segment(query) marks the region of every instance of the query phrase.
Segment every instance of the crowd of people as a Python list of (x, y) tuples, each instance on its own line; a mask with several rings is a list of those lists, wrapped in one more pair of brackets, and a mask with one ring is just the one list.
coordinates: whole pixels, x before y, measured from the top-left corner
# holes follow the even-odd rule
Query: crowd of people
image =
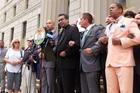
[(87, 12), (83, 13), (80, 19), (79, 25), (75, 24), (71, 25), (69, 23), (69, 16), (63, 13), (58, 15), (58, 23), (59, 29), (55, 31), (55, 22), (49, 19), (46, 23), (46, 27), (44, 28), (46, 35), (44, 42), (40, 45), (34, 44), (33, 38), (28, 38), (27, 43), (28, 47), (24, 50), (20, 49), (20, 40), (14, 39), (11, 43), (11, 47), (8, 49), (4, 47), (4, 42), (0, 40), (0, 79), (1, 93), (5, 93), (5, 76), (7, 76), (7, 85), (8, 93), (19, 93), (19, 91), (22, 93), (36, 93), (36, 80), (40, 80), (40, 88), (39, 93), (101, 93), (100, 84), (100, 78), (103, 77), (103, 83), (104, 89), (103, 93), (140, 93), (140, 62), (139, 64), (140, 59), (139, 55), (140, 51), (140, 13), (135, 13), (132, 11), (128, 11), (123, 14), (123, 6), (119, 3), (112, 3), (109, 7), (109, 14), (105, 21), (107, 26), (97, 25), (95, 22), (95, 16)]

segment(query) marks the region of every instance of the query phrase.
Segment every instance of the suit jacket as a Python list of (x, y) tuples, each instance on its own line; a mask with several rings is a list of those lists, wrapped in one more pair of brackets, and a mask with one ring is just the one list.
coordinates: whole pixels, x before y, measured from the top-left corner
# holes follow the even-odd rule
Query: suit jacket
[[(56, 61), (57, 61), (56, 63), (58, 68), (63, 69), (76, 69), (79, 63), (79, 55), (80, 39), (80, 34), (77, 27), (74, 27), (70, 25), (67, 25), (62, 31), (58, 38), (58, 40), (55, 53), (56, 55), (56, 59), (57, 57)], [(69, 41), (74, 41), (77, 43), (72, 47), (69, 46)], [(65, 51), (67, 55), (64, 57), (59, 56), (60, 52), (63, 52), (61, 51)]]
[(0, 55), (0, 62), (3, 62), (3, 60), (5, 57), (7, 50), (6, 48), (3, 48), (2, 53)]
[[(84, 43), (82, 47), (81, 45), (80, 60), (80, 64), (82, 68), (83, 71), (86, 72), (99, 71), (101, 69), (100, 60), (100, 54), (102, 47), (103, 49), (103, 44), (99, 43), (97, 43), (98, 39), (103, 36), (104, 36), (104, 27), (96, 25), (94, 25), (94, 27), (93, 25), (87, 34), (85, 38), (85, 42)], [(87, 48), (92, 48), (93, 52), (92, 54), (85, 54), (82, 50)]]
[[(111, 35), (107, 34), (111, 31), (109, 30), (111, 23), (108, 27), (107, 25), (106, 31), (108, 38), (109, 36), (108, 47), (108, 53), (107, 57), (106, 66), (110, 66), (110, 65), (114, 67), (129, 66), (134, 66), (135, 64), (133, 54), (133, 47), (131, 47), (140, 43), (140, 35), (139, 31), (140, 32), (137, 25), (133, 20), (133, 19), (123, 17), (122, 19), (118, 21), (118, 25), (113, 28), (114, 30), (115, 31)], [(121, 41), (121, 45), (113, 45), (112, 42), (112, 38), (115, 37), (116, 37), (120, 39)], [(130, 33), (133, 33), (135, 36), (135, 38), (131, 39), (126, 36)]]
[(134, 69), (136, 74), (139, 75), (140, 75), (140, 45), (136, 46), (133, 47), (134, 51), (134, 57), (136, 65)]

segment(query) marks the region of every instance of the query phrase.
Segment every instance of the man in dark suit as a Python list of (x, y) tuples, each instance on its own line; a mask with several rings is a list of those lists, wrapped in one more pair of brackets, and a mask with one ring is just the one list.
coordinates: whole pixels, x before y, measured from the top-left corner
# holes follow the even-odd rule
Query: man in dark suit
[(42, 74), (42, 80), (41, 78), (42, 83), (40, 84), (42, 84), (41, 88), (41, 92), (44, 93), (54, 93), (55, 89), (55, 57), (54, 53), (55, 43), (57, 41), (57, 37), (58, 35), (57, 31), (53, 30), (55, 29), (55, 24), (52, 20), (48, 20), (46, 24), (45, 30), (47, 35), (45, 47), (43, 47), (42, 54), (43, 54), (42, 57), (43, 57), (42, 60), (42, 70), (41, 68)]
[[(133, 93), (140, 93), (140, 87), (139, 89), (140, 85), (140, 55), (139, 57), (140, 53), (140, 45), (136, 45), (138, 46), (134, 46), (134, 57), (136, 66), (134, 68), (134, 89)], [(140, 30), (140, 13), (139, 13), (135, 16), (135, 20), (138, 25), (138, 26)]]
[(100, 37), (104, 36), (104, 32), (102, 26), (96, 25), (94, 22), (94, 20), (91, 14), (89, 13), (83, 13), (80, 24), (82, 24), (80, 25), (86, 29), (81, 38), (81, 47), (80, 60), (81, 76), (81, 89), (82, 93), (99, 93), (99, 71), (101, 70), (100, 63), (100, 52), (103, 47), (103, 45), (101, 43), (97, 42)]
[[(76, 27), (69, 25), (69, 18), (67, 14), (59, 14), (59, 18), (58, 18), (60, 26), (62, 27), (62, 30), (58, 38), (58, 40), (56, 48), (56, 53), (57, 63), (56, 61), (58, 74), (57, 78), (59, 86), (59, 92), (62, 93), (74, 93), (75, 85), (75, 83), (76, 71), (79, 65), (79, 55), (80, 39), (80, 34), (77, 27)], [(71, 47), (69, 45), (69, 41), (74, 41), (75, 43), (75, 45)]]
[[(133, 93), (139, 93), (140, 91), (140, 87), (139, 89), (140, 83), (140, 56), (139, 58), (140, 50), (140, 45), (137, 45), (133, 47), (134, 58), (135, 60), (134, 75), (134, 80), (133, 89)], [(140, 30), (140, 11), (139, 13), (135, 15), (135, 21), (137, 24)], [(135, 34), (131, 33), (130, 32), (127, 36), (127, 37), (132, 39), (135, 38)]]

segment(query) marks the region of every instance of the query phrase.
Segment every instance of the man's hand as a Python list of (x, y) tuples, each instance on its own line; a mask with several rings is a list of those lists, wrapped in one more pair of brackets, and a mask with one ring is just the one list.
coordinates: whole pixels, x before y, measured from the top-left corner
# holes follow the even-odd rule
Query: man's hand
[(42, 49), (40, 49), (42, 48), (38, 49), (34, 52), (39, 53), (40, 53)]
[(121, 43), (120, 39), (116, 38), (112, 38), (112, 44), (115, 45), (121, 45)]
[(132, 33), (129, 33), (127, 36), (128, 38), (132, 39), (136, 36)]
[(39, 58), (42, 59), (40, 58), (45, 59), (45, 57), (44, 53), (39, 53)]
[(30, 56), (29, 59), (31, 62), (34, 62), (34, 60), (32, 56)]
[(98, 40), (98, 42), (105, 43), (109, 42), (108, 41), (108, 37), (106, 36), (102, 37), (101, 36)]
[(59, 56), (64, 57), (66, 56), (66, 52), (65, 51), (61, 51), (63, 52), (60, 52)]
[(72, 47), (75, 45), (75, 41), (69, 41), (69, 46)]
[(86, 54), (90, 54), (94, 52), (93, 51), (91, 48), (87, 48), (82, 51)]
[(21, 64), (22, 62), (22, 60), (20, 60), (16, 62), (18, 63), (16, 64)]

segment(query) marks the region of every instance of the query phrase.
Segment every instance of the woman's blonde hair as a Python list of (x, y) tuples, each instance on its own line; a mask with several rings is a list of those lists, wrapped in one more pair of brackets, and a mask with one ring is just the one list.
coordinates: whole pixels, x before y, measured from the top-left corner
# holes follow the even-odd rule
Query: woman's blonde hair
[[(15, 48), (14, 43), (16, 42), (20, 42), (20, 40), (19, 39), (16, 39), (12, 40), (11, 44), (11, 48)], [(20, 50), (20, 45), (19, 48)]]

